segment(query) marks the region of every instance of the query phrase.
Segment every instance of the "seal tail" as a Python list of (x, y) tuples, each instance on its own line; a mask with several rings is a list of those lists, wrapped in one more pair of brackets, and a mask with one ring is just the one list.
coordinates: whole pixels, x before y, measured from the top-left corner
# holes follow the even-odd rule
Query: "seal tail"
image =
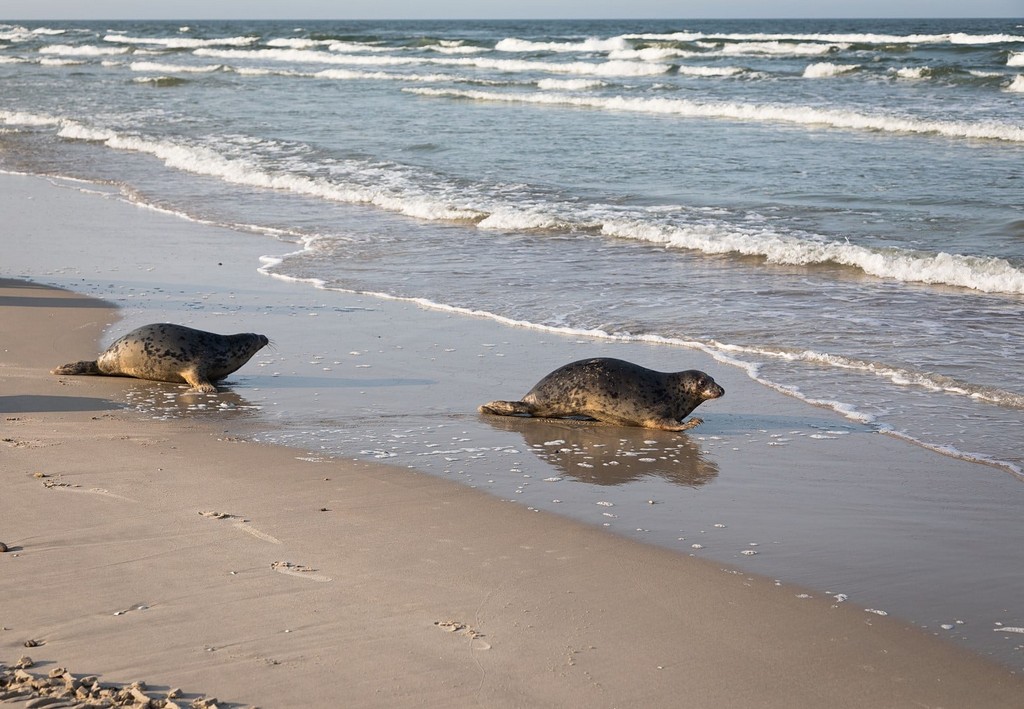
[(504, 416), (513, 416), (517, 415), (530, 416), (534, 414), (535, 407), (528, 403), (521, 401), (493, 401), (482, 405), (477, 409), (480, 413)]
[(91, 361), (81, 361), (70, 363), (57, 367), (51, 371), (52, 374), (59, 375), (101, 375), (102, 373), (99, 368), (96, 360)]

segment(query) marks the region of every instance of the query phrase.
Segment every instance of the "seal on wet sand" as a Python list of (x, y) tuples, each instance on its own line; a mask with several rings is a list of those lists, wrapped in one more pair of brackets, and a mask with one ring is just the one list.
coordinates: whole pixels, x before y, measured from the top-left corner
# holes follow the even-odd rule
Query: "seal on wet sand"
[(705, 373), (697, 370), (663, 373), (622, 360), (609, 358), (593, 358), (570, 363), (550, 373), (539, 382), (519, 401), (493, 401), (478, 407), (481, 413), (508, 416), (559, 417), (584, 416), (605, 422), (625, 426), (636, 426), (673, 431), (689, 430), (703, 421), (695, 417), (685, 422), (681, 421), (704, 401), (721, 397), (725, 390)]
[(222, 335), (167, 323), (157, 323), (140, 327), (119, 338), (93, 361), (79, 361), (55, 368), (51, 373), (59, 375), (97, 375), (122, 376), (161, 381), (188, 383), (193, 391), (210, 393), (217, 391), (213, 382), (223, 378), (240, 368), (258, 351), (270, 342), (264, 335), (252, 333)]

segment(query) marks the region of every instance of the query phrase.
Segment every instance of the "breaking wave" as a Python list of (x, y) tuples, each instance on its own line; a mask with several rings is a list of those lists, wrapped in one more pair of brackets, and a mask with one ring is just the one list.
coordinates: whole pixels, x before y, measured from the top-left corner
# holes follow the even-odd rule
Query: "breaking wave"
[(1024, 294), (1024, 272), (1004, 259), (944, 253), (920, 253), (898, 248), (878, 249), (845, 242), (829, 241), (811, 234), (780, 233), (767, 229), (742, 229), (722, 223), (690, 224), (655, 223), (627, 209), (600, 211), (552, 203), (546, 207), (528, 207), (486, 196), (471, 197), (449, 186), (421, 187), (414, 176), (406, 176), (398, 166), (371, 168), (379, 178), (363, 184), (268, 170), (249, 159), (227, 157), (208, 147), (182, 145), (95, 129), (67, 120), (60, 122), (59, 136), (68, 139), (99, 142), (111, 148), (150, 154), (175, 169), (216, 177), (232, 184), (286, 191), (305, 196), (351, 204), (367, 204), (408, 216), (432, 221), (458, 221), (476, 224), (480, 229), (505, 230), (574, 229), (712, 254), (733, 254), (762, 257), (769, 263), (793, 265), (834, 264), (850, 267), (872, 276), (900, 281), (955, 286), (991, 293)]
[(687, 118), (704, 118), (787, 123), (810, 126), (826, 126), (837, 128), (897, 133), (930, 134), (953, 138), (987, 139), (1014, 142), (1024, 142), (1024, 127), (994, 123), (974, 123), (918, 119), (880, 114), (874, 115), (843, 110), (796, 106), (778, 106), (727, 102), (705, 103), (680, 99), (571, 96), (557, 93), (503, 93), (454, 89), (410, 88), (405, 90), (419, 95), (511, 103), (525, 103), (572, 106), (644, 113), (674, 115)]

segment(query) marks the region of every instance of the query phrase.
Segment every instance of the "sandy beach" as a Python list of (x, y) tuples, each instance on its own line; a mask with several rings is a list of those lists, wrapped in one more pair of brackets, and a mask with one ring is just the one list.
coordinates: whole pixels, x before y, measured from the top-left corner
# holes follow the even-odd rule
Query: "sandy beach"
[[(184, 704), (204, 695), (228, 706), (295, 707), (366, 706), (1009, 707), (1024, 697), (1024, 685), (1010, 663), (999, 664), (897, 618), (776, 577), (798, 578), (808, 558), (827, 566), (842, 538), (915, 524), (868, 587), (883, 587), (906, 566), (909, 588), (891, 598), (959, 599), (982, 587), (1012, 588), (1021, 571), (1003, 548), (1019, 550), (1019, 536), (997, 533), (1015, 528), (1016, 478), (856, 428), (835, 415), (765, 390), (738, 373), (723, 372), (727, 397), (697, 411), (707, 422), (698, 435), (663, 437), (480, 421), (475, 404), (520, 389), (543, 364), (594, 351), (647, 356), (651, 366), (668, 363), (673, 353), (648, 346), (616, 347), (549, 336), (362, 296), (325, 293), (310, 306), (298, 306), (308, 287), (256, 274), (257, 258), (271, 250), (264, 238), (214, 229), (33, 178), (4, 175), (0, 197), (9, 220), (0, 301), (0, 406), (5, 493), (0, 496), (0, 595), (0, 663), (9, 669), (28, 654), (40, 676), (60, 667), (117, 687), (143, 680), (154, 699), (180, 687)], [(680, 461), (678, 477), (615, 499), (628, 527), (641, 509), (652, 526), (663, 495), (680, 494), (679, 505), (739, 510), (718, 539), (731, 539), (734, 559), (692, 558), (691, 541), (670, 550), (604, 529), (589, 493), (575, 492), (578, 511), (557, 515), (528, 503), (538, 486), (513, 488), (498, 475), (508, 466), (498, 451), (511, 437), (531, 451), (558, 432), (571, 448), (657, 444)], [(113, 378), (52, 376), (52, 366), (86, 357), (132, 326), (167, 319), (219, 331), (267, 331), (275, 346), (242, 369), (222, 394), (198, 399), (171, 385)], [(371, 450), (397, 426), (421, 437), (463, 433), (483, 448), (495, 482), (466, 462), (464, 485), (447, 478), (435, 456), (419, 466), (355, 460), (296, 436), (296, 448), (262, 443), (303, 427), (287, 417), (293, 402), (312, 400), (343, 429), (348, 418)], [(779, 545), (770, 577), (751, 573), (738, 539), (781, 539), (782, 520), (816, 509), (833, 536)], [(930, 583), (926, 538), (944, 534), (961, 541), (955, 559), (964, 585)], [(929, 476), (936, 467), (965, 470), (963, 486), (944, 484), (909, 505), (887, 493)], [(757, 447), (750, 440), (751, 426), (765, 439), (813, 424), (845, 430), (834, 442), (797, 436), (789, 446)], [(122, 237), (128, 234), (158, 235), (171, 257)], [(853, 551), (830, 562), (862, 578)], [(955, 522), (934, 519), (933, 507), (956, 506)], [(624, 479), (645, 477), (640, 463), (618, 468)], [(838, 485), (863, 471), (857, 491)]]

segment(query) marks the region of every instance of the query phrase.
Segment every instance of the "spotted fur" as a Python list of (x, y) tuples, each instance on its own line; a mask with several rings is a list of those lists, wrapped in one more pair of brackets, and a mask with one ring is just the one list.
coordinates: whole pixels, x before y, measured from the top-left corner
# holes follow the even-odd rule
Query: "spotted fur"
[(622, 360), (609, 358), (595, 358), (570, 363), (550, 373), (539, 382), (519, 401), (493, 401), (478, 407), (481, 413), (509, 416), (558, 417), (582, 416), (623, 426), (638, 426), (673, 431), (683, 431), (699, 425), (703, 421), (696, 417), (684, 422), (684, 418), (704, 401), (721, 397), (725, 390), (705, 373), (697, 370), (663, 373)]
[(270, 342), (266, 336), (253, 333), (222, 335), (167, 323), (145, 325), (132, 331), (115, 341), (94, 361), (83, 361), (71, 363), (55, 368), (52, 373), (60, 375), (96, 375), (123, 376), (170, 382), (183, 382), (189, 384), (193, 391), (216, 392), (213, 382), (224, 378), (241, 367), (258, 351)]

